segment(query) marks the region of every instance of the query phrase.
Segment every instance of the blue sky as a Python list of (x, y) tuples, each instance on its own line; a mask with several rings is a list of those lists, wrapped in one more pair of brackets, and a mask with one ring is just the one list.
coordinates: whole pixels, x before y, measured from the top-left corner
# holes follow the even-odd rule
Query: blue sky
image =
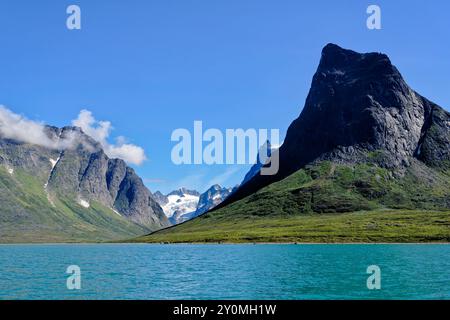
[[(205, 128), (279, 128), (283, 138), (287, 127), (301, 112), (323, 46), (330, 42), (361, 52), (376, 51), (387, 53), (412, 87), (420, 93), (447, 109), (450, 104), (450, 25), (448, 1), (433, 1), (431, 6), (423, 1), (268, 1), (214, 1), (210, 0), (178, 1), (137, 1), (107, 0), (72, 1), (54, 0), (26, 1), (22, 0), (0, 2), (0, 33), (1, 37), (0, 64), (0, 104), (31, 119), (59, 126), (69, 125), (82, 109), (89, 109), (96, 119), (111, 121), (114, 129), (109, 139), (124, 135), (131, 143), (144, 147), (148, 160), (141, 165), (134, 167), (152, 191), (161, 190), (165, 192), (184, 186), (204, 191), (210, 184), (217, 182), (230, 187), (241, 181), (249, 165), (173, 165), (170, 156), (174, 143), (170, 141), (172, 130), (179, 128), (192, 129), (194, 120), (202, 120)], [(367, 30), (366, 25), (366, 9), (369, 4), (378, 4), (382, 11), (382, 30)], [(80, 5), (82, 14), (82, 30), (66, 29), (66, 8), (71, 4)]]

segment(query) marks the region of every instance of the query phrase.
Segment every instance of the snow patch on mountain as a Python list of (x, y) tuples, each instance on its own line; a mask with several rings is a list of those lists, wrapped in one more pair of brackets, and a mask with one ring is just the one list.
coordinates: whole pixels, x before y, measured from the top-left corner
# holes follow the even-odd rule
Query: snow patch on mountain
[(60, 159), (60, 157), (59, 157), (55, 160), (50, 158), (49, 160), (52, 166), (52, 170), (54, 168)]
[(205, 212), (211, 209), (223, 201), (228, 195), (232, 193), (234, 189), (228, 188), (224, 188), (218, 185), (214, 185), (201, 195), (196, 191), (190, 190), (183, 188), (174, 191), (165, 196), (160, 192), (158, 191), (154, 194), (157, 201), (172, 224), (177, 224), (192, 219)]
[(79, 204), (85, 208), (89, 208), (90, 206), (89, 202), (85, 200), (81, 199), (79, 200)]
[(187, 194), (183, 194), (179, 195), (177, 194), (167, 195), (168, 203), (162, 206), (162, 208), (167, 217), (170, 218), (175, 214), (182, 215), (196, 210), (199, 199), (199, 196), (195, 195)]

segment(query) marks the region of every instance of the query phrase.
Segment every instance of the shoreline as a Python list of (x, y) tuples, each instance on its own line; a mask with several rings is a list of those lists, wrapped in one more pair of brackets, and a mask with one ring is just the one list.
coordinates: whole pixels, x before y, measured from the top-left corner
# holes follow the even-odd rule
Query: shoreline
[(43, 243), (23, 243), (20, 242), (16, 243), (0, 243), (0, 246), (27, 245), (72, 245), (87, 245), (85, 246), (94, 245), (143, 245), (450, 245), (450, 242), (344, 242), (340, 243), (334, 242), (181, 242), (161, 243), (153, 242), (155, 243), (141, 242), (71, 242), (49, 243), (41, 242)]

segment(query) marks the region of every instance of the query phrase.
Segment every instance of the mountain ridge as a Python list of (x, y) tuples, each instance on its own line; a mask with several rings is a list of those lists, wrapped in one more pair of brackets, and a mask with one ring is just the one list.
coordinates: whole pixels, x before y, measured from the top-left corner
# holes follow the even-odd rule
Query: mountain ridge
[[(30, 181), (36, 190), (30, 191), (35, 197), (24, 202), (18, 198), (5, 198), (2, 202), (2, 218), (13, 224), (16, 231), (22, 229), (32, 229), (32, 217), (38, 210), (49, 212), (57, 216), (61, 215), (68, 233), (78, 234), (79, 229), (97, 229), (100, 224), (95, 217), (88, 217), (86, 222), (82, 216), (84, 211), (93, 213), (94, 206), (104, 219), (111, 219), (111, 215), (119, 217), (110, 221), (121, 225), (127, 219), (127, 227), (119, 234), (113, 235), (109, 232), (107, 224), (101, 223), (100, 236), (86, 233), (80, 238), (75, 238), (83, 241), (91, 239), (116, 240), (134, 235), (138, 232), (143, 233), (167, 226), (168, 222), (162, 210), (136, 173), (122, 159), (110, 159), (105, 153), (99, 143), (84, 133), (81, 128), (70, 126), (59, 128), (52, 126), (44, 126), (44, 132), (55, 147), (32, 144), (5, 137), (0, 129), (0, 166), (6, 169), (9, 174), (3, 175), (0, 190), (5, 193), (16, 190), (18, 194), (26, 193), (29, 186), (23, 184), (25, 180)], [(41, 223), (37, 223), (36, 234), (45, 229), (51, 234), (51, 229)], [(61, 241), (65, 240), (59, 229), (57, 220), (55, 217), (55, 228)], [(47, 202), (35, 203), (33, 199), (44, 198)], [(21, 218), (14, 221), (12, 217), (17, 216), (17, 212), (22, 212)], [(3, 230), (2, 234), (13, 237), (8, 230)], [(76, 227), (70, 225), (69, 221), (76, 219)], [(68, 235), (68, 239), (72, 241), (72, 236)], [(103, 239), (102, 234), (108, 235)]]

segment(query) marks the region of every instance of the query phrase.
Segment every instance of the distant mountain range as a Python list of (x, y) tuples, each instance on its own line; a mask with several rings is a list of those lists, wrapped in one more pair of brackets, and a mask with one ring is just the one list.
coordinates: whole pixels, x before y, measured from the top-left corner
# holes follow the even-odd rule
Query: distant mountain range
[(197, 242), (214, 241), (246, 241), (367, 242), (374, 241), (395, 242), (450, 241), (450, 113), (411, 89), (386, 54), (377, 53), (358, 53), (329, 43), (324, 48), (304, 107), (299, 117), (291, 123), (282, 146), (277, 151), (279, 158), (279, 172), (272, 176), (255, 173), (257, 166), (239, 189), (206, 214), (182, 225), (157, 232), (139, 241)]
[(166, 195), (164, 195), (158, 191), (155, 193), (156, 199), (164, 211), (171, 224), (177, 224), (181, 220), (183, 215), (196, 211), (197, 205), (200, 195), (197, 191), (191, 190), (184, 188), (180, 188), (180, 189), (173, 191)]
[(215, 185), (202, 194), (198, 192), (182, 188), (165, 195), (159, 192), (152, 194), (145, 186), (141, 178), (122, 159), (109, 159), (101, 145), (76, 126), (59, 128), (45, 125), (40, 129), (41, 141), (30, 139), (25, 142), (18, 137), (24, 135), (13, 132), (2, 117), (0, 127), (0, 242), (74, 242), (119, 240), (131, 238), (192, 219), (214, 207), (231, 194), (232, 189)]
[(205, 192), (202, 194), (194, 190), (183, 188), (173, 191), (166, 195), (164, 195), (158, 191), (154, 193), (155, 200), (160, 204), (171, 224), (177, 224), (194, 218), (213, 208), (220, 203), (227, 197), (228, 197), (234, 189), (222, 187), (216, 184), (211, 187)]

